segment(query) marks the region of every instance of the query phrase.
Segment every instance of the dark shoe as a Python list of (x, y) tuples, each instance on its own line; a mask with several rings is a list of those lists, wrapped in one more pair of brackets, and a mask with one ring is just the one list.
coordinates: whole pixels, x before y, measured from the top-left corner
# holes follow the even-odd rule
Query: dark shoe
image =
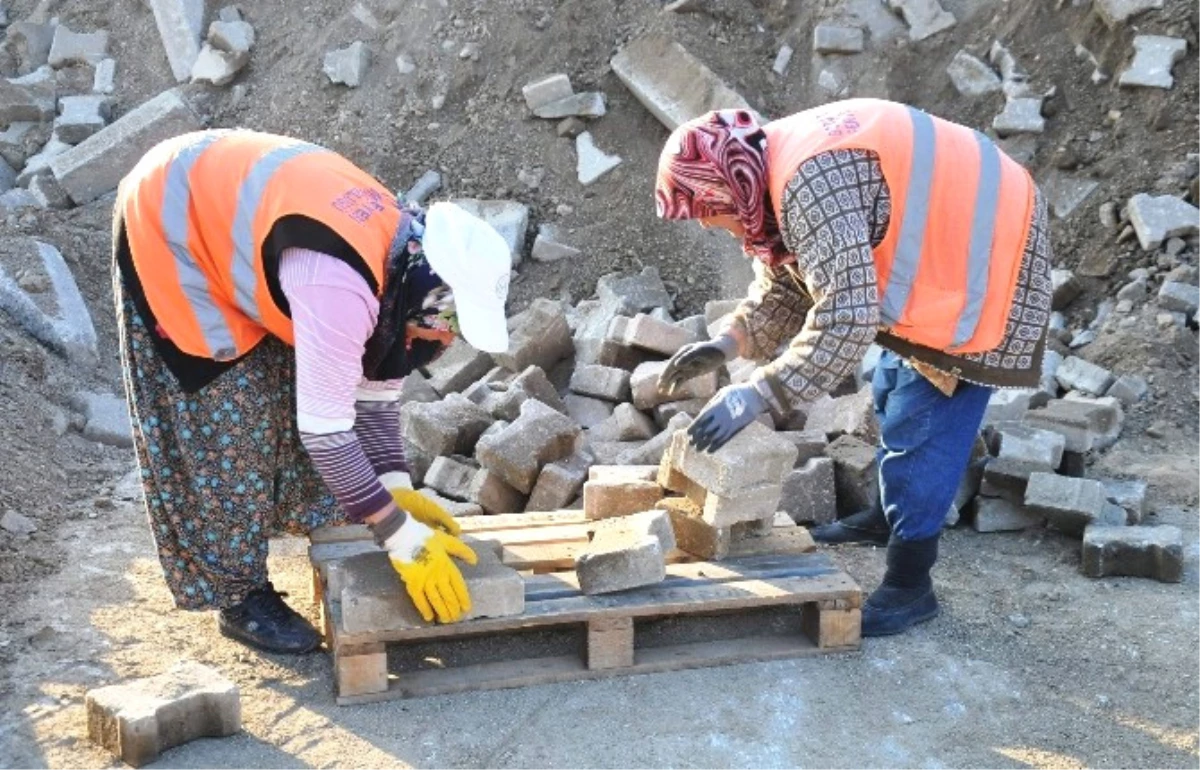
[(234, 607), (220, 610), (218, 614), (218, 626), (222, 635), (263, 651), (286, 654), (303, 654), (313, 651), (321, 644), (322, 638), (312, 625), (283, 601), (283, 597), (269, 581), (265, 586), (249, 593), (244, 601)]
[(873, 508), (847, 516), (832, 523), (812, 528), (810, 534), (815, 542), (832, 544), (857, 543), (879, 545), (887, 545), (890, 535), (890, 528), (884, 515), (881, 505), (877, 503)]
[(871, 594), (863, 605), (861, 633), (863, 637), (875, 637), (901, 633), (915, 625), (932, 619), (938, 615), (940, 610), (933, 588), (930, 571), (937, 558), (938, 540), (937, 536), (925, 540), (915, 541), (893, 537), (888, 543), (887, 568), (881, 585)]

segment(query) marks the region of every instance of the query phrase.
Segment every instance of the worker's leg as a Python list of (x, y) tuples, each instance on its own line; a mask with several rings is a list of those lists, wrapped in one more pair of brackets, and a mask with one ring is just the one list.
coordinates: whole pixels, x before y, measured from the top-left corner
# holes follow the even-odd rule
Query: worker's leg
[(901, 632), (915, 623), (934, 617), (938, 611), (929, 573), (937, 557), (937, 545), (945, 518), (969, 459), (992, 389), (960, 381), (954, 395), (947, 397), (913, 369), (889, 352), (881, 359), (875, 382), (881, 441), (879, 470), (882, 506), (892, 531), (887, 557), (888, 566), (882, 585), (869, 597), (864, 609), (863, 633), (867, 636)]

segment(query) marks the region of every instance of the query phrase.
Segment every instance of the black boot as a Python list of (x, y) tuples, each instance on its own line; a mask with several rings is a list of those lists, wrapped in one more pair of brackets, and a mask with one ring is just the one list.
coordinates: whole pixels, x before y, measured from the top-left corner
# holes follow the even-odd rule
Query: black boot
[(312, 625), (283, 601), (284, 594), (278, 593), (268, 581), (265, 586), (251, 591), (242, 603), (230, 608), (220, 610), (218, 614), (218, 624), (221, 634), (250, 646), (267, 652), (289, 654), (303, 654), (315, 650), (321, 643), (321, 637)]
[(815, 542), (831, 544), (857, 543), (879, 545), (887, 545), (890, 535), (890, 528), (884, 515), (881, 502), (877, 496), (872, 508), (855, 513), (831, 523), (812, 528), (810, 534)]
[(882, 583), (868, 598), (864, 604), (862, 614), (862, 637), (884, 636), (901, 633), (914, 625), (936, 617), (940, 610), (934, 593), (930, 571), (937, 559), (939, 535), (923, 540), (905, 540), (894, 536), (888, 543), (886, 571)]

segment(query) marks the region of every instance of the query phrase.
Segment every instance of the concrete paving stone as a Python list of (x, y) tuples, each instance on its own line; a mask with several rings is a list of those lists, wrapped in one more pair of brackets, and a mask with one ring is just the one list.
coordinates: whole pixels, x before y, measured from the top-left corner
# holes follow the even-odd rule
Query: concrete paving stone
[(50, 23), (36, 23), (28, 21), (20, 21), (10, 24), (5, 31), (4, 47), (15, 57), (18, 74), (28, 74), (48, 64), (49, 54), (57, 25)]
[(658, 477), (659, 465), (607, 465), (595, 464), (588, 470), (587, 479), (591, 481), (616, 481), (621, 480), (644, 481), (656, 481)]
[(706, 495), (703, 510), (704, 520), (717, 527), (731, 526), (745, 522), (769, 520), (779, 510), (783, 488), (781, 481), (740, 489), (736, 494), (724, 495), (709, 491)]
[(401, 408), (401, 434), (408, 448), (418, 447), (434, 457), (458, 454), (466, 456), (473, 454), (476, 442), (493, 421), (488, 413), (459, 394), (452, 394), (442, 401), (429, 403), (406, 403)]
[(830, 440), (842, 435), (853, 435), (868, 443), (875, 444), (879, 438), (878, 425), (874, 410), (873, 390), (871, 385), (865, 385), (854, 394), (828, 400), (822, 399), (809, 410), (805, 427), (806, 431), (824, 433)]
[(701, 341), (708, 340), (709, 336), (707, 330), (707, 322), (702, 314), (696, 314), (683, 319), (677, 322), (676, 325), (692, 334), (696, 339)]
[(211, 23), (208, 30), (208, 41), (215, 49), (235, 54), (248, 54), (256, 41), (255, 28), (250, 24), (241, 20), (235, 20), (227, 21), (219, 20)]
[[(1125, 416), (1120, 401), (1111, 396), (1093, 398), (1072, 392), (1054, 406), (1054, 414), (1077, 416), (1086, 420), (1090, 431), (1095, 435), (1094, 449), (1104, 449), (1115, 443), (1120, 436), (1123, 428)], [(1066, 447), (1070, 451), (1078, 451), (1070, 447)]]
[(60, 140), (68, 144), (78, 144), (105, 127), (110, 116), (109, 99), (102, 95), (91, 94), (76, 96), (63, 96), (58, 101), (60, 116), (54, 121), (54, 129)]
[(778, 76), (783, 77), (787, 71), (794, 54), (794, 49), (790, 46), (785, 44), (780, 47), (772, 64), (772, 71)]
[(568, 97), (574, 93), (568, 74), (557, 73), (525, 84), (522, 88), (522, 94), (529, 109), (534, 111), (543, 106)]
[(1151, 578), (1163, 582), (1179, 583), (1183, 578), (1184, 556), (1182, 531), (1177, 527), (1168, 525), (1152, 526), (1108, 526), (1092, 524), (1084, 531), (1082, 546), (1082, 572), (1089, 577), (1122, 576)]
[(975, 498), (972, 504), (972, 528), (977, 532), (983, 533), (1019, 531), (1040, 526), (1043, 522), (1044, 517), (1008, 500), (980, 496)]
[(1043, 97), (1026, 97), (1012, 97), (1007, 99), (1004, 110), (993, 119), (992, 127), (1000, 137), (1004, 137), (1016, 134), (1042, 134), (1045, 129), (1045, 120), (1041, 114)]
[(876, 448), (853, 436), (844, 435), (829, 444), (825, 450), (825, 455), (834, 461), (838, 514), (840, 518), (871, 507), (878, 496), (878, 476), (876, 462)]
[(1088, 414), (1079, 408), (1071, 406), (1069, 401), (1052, 401), (1043, 409), (1030, 411), (1026, 416), (1024, 422), (1029, 426), (1057, 432), (1063, 435), (1065, 442), (1065, 452), (1085, 453), (1096, 446), (1096, 435), (1091, 426), (1092, 422)]
[(430, 377), (428, 383), (434, 391), (442, 396), (460, 392), (487, 373), (493, 366), (492, 356), (472, 347), (463, 338), (456, 338), (441, 357), (428, 366)]
[(562, 303), (542, 298), (536, 298), (528, 309), (509, 319), (510, 341), (508, 351), (491, 356), (498, 365), (515, 372), (522, 371), (531, 365), (540, 367), (544, 371), (551, 371), (556, 363), (572, 355), (574, 346), (565, 312)]
[[(599, 344), (595, 359), (595, 363), (622, 369), (632, 372), (639, 366), (649, 361), (656, 360), (655, 354), (626, 345), (613, 339), (605, 338)], [(623, 320), (619, 318), (614, 321)]]
[(568, 393), (563, 399), (566, 406), (568, 416), (586, 430), (594, 430), (609, 420), (615, 410), (615, 406), (613, 402), (572, 393)]
[(1123, 87), (1136, 87), (1170, 89), (1175, 84), (1171, 71), (1174, 65), (1186, 55), (1188, 43), (1184, 39), (1155, 35), (1138, 35), (1133, 38), (1134, 59), (1126, 70), (1119, 75), (1118, 84)]
[(686, 497), (667, 497), (659, 501), (657, 507), (668, 512), (675, 537), (677, 548), (695, 557), (707, 560), (720, 560), (727, 556), (732, 540), (732, 529), (728, 527), (716, 527), (702, 519), (702, 507)]
[(1056, 269), (1051, 271), (1052, 289), (1052, 309), (1056, 310), (1062, 310), (1071, 304), (1083, 291), (1083, 287), (1071, 270)]
[(596, 292), (602, 304), (612, 309), (612, 316), (633, 316), (642, 312), (649, 312), (660, 307), (670, 309), (673, 305), (673, 301), (661, 279), (656, 267), (647, 267), (637, 274), (609, 273), (597, 280)]
[(685, 432), (674, 434), (670, 448), (671, 466), (705, 488), (711, 494), (732, 497), (765, 484), (780, 485), (787, 473), (793, 469), (798, 451), (791, 442), (778, 436), (775, 431), (753, 422), (715, 452), (701, 452), (692, 446)]
[(1026, 389), (1003, 388), (995, 390), (990, 398), (983, 422), (984, 426), (1013, 421), (1019, 422), (1029, 410), (1031, 403), (1033, 391)]
[(618, 441), (648, 441), (660, 430), (654, 421), (627, 402), (617, 405), (610, 416), (606, 420), (589, 431), (589, 440)]
[(476, 473), (471, 485), (469, 499), (481, 507), (488, 514), (513, 513), (521, 512), (527, 508), (528, 500), (526, 496), (503, 480), (498, 474), (483, 468)]
[(560, 119), (570, 117), (588, 118), (592, 119), (603, 117), (606, 113), (606, 98), (602, 92), (583, 92), (571, 94), (533, 109), (535, 116), (545, 119)]
[(589, 480), (583, 486), (584, 509), (586, 517), (590, 519), (602, 519), (624, 516), (652, 509), (656, 502), (664, 496), (664, 490), (654, 481), (617, 478), (618, 479)]
[(566, 508), (581, 492), (585, 483), (588, 479), (591, 457), (577, 452), (565, 460), (547, 464), (542, 470), (531, 494), (525, 511), (552, 511)]
[(563, 243), (555, 227), (551, 225), (542, 224), (539, 228), (531, 252), (531, 258), (536, 262), (544, 263), (557, 262), (563, 259), (569, 259), (577, 257), (582, 253), (580, 250)]
[(648, 441), (620, 453), (617, 458), (618, 464), (631, 465), (656, 465), (660, 462), (677, 432), (684, 430), (692, 423), (692, 417), (682, 413), (674, 416), (663, 430), (653, 438)]
[(190, 78), (192, 67), (199, 54), (204, 14), (204, 0), (147, 0), (154, 14), (157, 28), (172, 72), (177, 82), (182, 83)]
[(665, 578), (665, 555), (675, 547), (675, 536), (667, 511), (651, 510), (620, 518), (607, 519), (599, 523), (592, 541), (576, 561), (576, 570), (581, 590), (588, 595), (608, 593), (659, 583)]
[(623, 47), (611, 61), (612, 70), (638, 101), (670, 130), (692, 119), (716, 109), (752, 109), (746, 100), (679, 44), (666, 35), (654, 33), (640, 36)]
[[(17, 121), (9, 124), (7, 128), (0, 132), (0, 158), (15, 170), (23, 168), (28, 158), (36, 153), (48, 138), (49, 127), (36, 122), (24, 121)], [(0, 94), (4, 93), (5, 81), (0, 81)]]
[(1188, 237), (1200, 233), (1200, 209), (1179, 197), (1172, 195), (1153, 196), (1145, 193), (1140, 193), (1131, 197), (1128, 202), (1128, 210), (1129, 218), (1142, 249), (1146, 251), (1157, 251), (1165, 241), (1173, 237)]
[(955, 55), (946, 70), (955, 88), (961, 95), (969, 97), (979, 97), (1002, 91), (1002, 82), (999, 76), (987, 63), (965, 51), (960, 49)]
[(1182, 313), (1186, 316), (1193, 316), (1200, 308), (1200, 287), (1191, 284), (1174, 281), (1164, 281), (1160, 288), (1157, 301), (1159, 306), (1168, 311)]
[(569, 389), (575, 393), (614, 402), (627, 401), (630, 397), (630, 372), (622, 369), (597, 365), (577, 366), (571, 378)]
[(1065, 477), (1050, 473), (1032, 473), (1025, 494), (1025, 505), (1030, 511), (1045, 516), (1049, 525), (1067, 534), (1081, 535), (1087, 526), (1102, 517), (1107, 502), (1103, 485), (1094, 480)]
[(862, 28), (858, 27), (829, 24), (818, 24), (813, 30), (813, 48), (816, 53), (827, 54), (833, 53), (842, 54), (861, 53), (864, 49), (864, 33)]
[(85, 32), (74, 32), (61, 22), (56, 28), (48, 57), (48, 64), (56, 68), (72, 64), (87, 64), (94, 65), (107, 57), (109, 35), (107, 31)]
[(622, 341), (627, 345), (639, 348), (670, 357), (685, 345), (701, 341), (698, 337), (688, 330), (675, 324), (658, 320), (646, 314), (638, 314), (625, 325)]
[(63, 142), (56, 134), (52, 134), (50, 139), (35, 156), (30, 157), (17, 177), (16, 181), (19, 186), (28, 186), (34, 177), (51, 174), (51, 162), (56, 158), (72, 149), (72, 145)]
[(609, 155), (596, 146), (594, 139), (589, 131), (585, 131), (576, 137), (577, 167), (577, 174), (580, 184), (588, 186), (622, 163), (622, 158), (617, 155)]
[(1052, 213), (1059, 219), (1067, 219), (1082, 205), (1099, 186), (1098, 180), (1056, 169), (1052, 169), (1040, 176), (1039, 186), (1045, 195)]
[(588, 442), (588, 447), (593, 454), (597, 463), (605, 465), (617, 465), (627, 462), (641, 462), (634, 460), (629, 460), (642, 450), (648, 442), (636, 441), (611, 441), (597, 440)]
[(521, 405), (527, 400), (534, 399), (563, 414), (569, 413), (567, 406), (543, 370), (539, 367), (531, 365), (518, 375), (505, 382), (494, 382), (488, 385), (491, 390), (481, 404), (495, 418), (511, 422), (519, 417)]
[(1042, 463), (1030, 462), (1009, 458), (988, 458), (984, 465), (981, 486), (981, 494), (986, 492), (985, 496), (999, 497), (1016, 502), (1023, 501), (1027, 489), (1030, 476), (1035, 472), (1054, 473), (1058, 466), (1047, 466)]
[(1076, 356), (1068, 356), (1059, 367), (1056, 373), (1056, 378), (1059, 384), (1066, 390), (1077, 390), (1088, 395), (1103, 396), (1116, 378), (1107, 370)]
[(451, 499), (458, 501), (466, 501), (470, 499), (472, 482), (479, 468), (455, 458), (439, 456), (434, 460), (424, 478), (424, 484)]
[(361, 84), (370, 64), (371, 52), (367, 45), (361, 41), (356, 41), (348, 46), (327, 52), (324, 57), (322, 70), (331, 83), (345, 85), (351, 88), (356, 88)]
[(1164, 0), (1095, 0), (1092, 6), (1110, 28), (1123, 24), (1134, 17), (1152, 9), (1162, 9)]
[[(0, 308), (6, 312), (29, 334), (52, 349), (66, 356), (74, 364), (85, 367), (93, 365), (98, 359), (97, 336), (90, 312), (80, 292), (73, 274), (60, 252), (49, 244), (33, 240), (12, 243), (12, 248), (22, 248), (36, 253), (53, 293), (53, 313), (44, 310), (41, 304), (24, 291), (0, 263)], [(35, 197), (26, 190), (12, 190), (0, 196), (0, 209), (3, 209), (3, 198), (17, 192), (27, 196), (34, 207), (38, 205)]]
[(694, 419), (708, 403), (708, 399), (691, 399), (684, 401), (670, 402), (656, 406), (653, 411), (655, 424), (661, 429), (665, 427), (675, 415), (683, 413)]
[(777, 431), (778, 436), (790, 442), (797, 448), (798, 454), (794, 468), (799, 468), (807, 464), (810, 459), (824, 456), (824, 451), (828, 443), (824, 432), (812, 431), (807, 429), (800, 431)]
[(241, 729), (241, 713), (238, 687), (216, 669), (191, 661), (179, 661), (162, 674), (90, 690), (85, 697), (88, 736), (92, 742), (106, 749), (130, 766), (140, 767), (156, 760), (164, 751), (203, 737), (223, 737), (237, 734)]
[[(402, 404), (414, 402), (421, 403), (427, 403), (439, 401), (441, 397), (420, 372), (414, 371), (406, 376), (402, 382), (400, 400)], [(442, 356), (448, 355), (449, 351)]]
[(475, 452), (476, 458), (483, 467), (499, 475), (505, 482), (526, 495), (530, 493), (543, 466), (566, 458), (572, 454), (581, 433), (580, 428), (573, 420), (536, 400), (531, 399), (522, 404), (519, 418), (499, 433), (479, 439)]
[(954, 15), (943, 8), (939, 0), (887, 0), (889, 7), (902, 16), (909, 27), (909, 38), (913, 41), (921, 41), (955, 25), (956, 19)]
[(528, 235), (529, 215), (529, 207), (519, 201), (463, 198), (458, 198), (451, 201), (471, 214), (483, 220), (495, 230), (505, 241), (509, 247), (514, 268), (521, 264)]
[(998, 459), (1009, 459), (1046, 470), (1052, 470), (1060, 466), (1065, 445), (1064, 437), (1056, 432), (1018, 424), (1008, 424), (998, 430), (999, 446)]
[(1136, 375), (1121, 375), (1107, 391), (1106, 396), (1114, 397), (1126, 407), (1130, 407), (1142, 400), (1148, 392), (1148, 385), (1145, 379)]
[(830, 523), (837, 518), (836, 489), (834, 462), (827, 457), (816, 457), (809, 460), (803, 467), (790, 471), (784, 481), (779, 507), (798, 523), (810, 523), (816, 525)]
[(75, 147), (50, 160), (50, 170), (75, 203), (81, 205), (114, 190), (122, 177), (129, 172), (146, 151), (165, 139), (202, 128), (200, 120), (176, 90), (163, 93), (140, 105)]
[(1132, 525), (1140, 524), (1146, 516), (1146, 504), (1147, 482), (1140, 480), (1100, 479), (1107, 500), (1123, 509), (1126, 514), (1126, 523)]
[(633, 372), (631, 376), (632, 402), (638, 409), (649, 410), (663, 403), (696, 399), (710, 399), (717, 393), (718, 375), (715, 371), (686, 381), (669, 396), (658, 391), (658, 379), (667, 364), (666, 360), (642, 363)]
[(233, 53), (221, 50), (207, 42), (204, 43), (192, 69), (191, 78), (191, 83), (207, 83), (216, 86), (225, 86), (232, 82), (249, 61), (248, 53)]
[(118, 447), (133, 447), (132, 429), (128, 407), (124, 398), (108, 394), (88, 392), (84, 391), (76, 395), (73, 400), (76, 406), (84, 415), (86, 422), (82, 432), (83, 437), (95, 442)]
[(1116, 297), (1118, 301), (1128, 301), (1135, 303), (1142, 301), (1148, 296), (1148, 283), (1144, 280), (1135, 280), (1121, 287), (1118, 291)]
[(18, 78), (0, 78), (0, 125), (7, 125), (17, 122), (32, 122), (37, 123), (52, 120), (56, 110), (57, 86), (53, 71), (50, 67), (44, 66), (29, 74)]

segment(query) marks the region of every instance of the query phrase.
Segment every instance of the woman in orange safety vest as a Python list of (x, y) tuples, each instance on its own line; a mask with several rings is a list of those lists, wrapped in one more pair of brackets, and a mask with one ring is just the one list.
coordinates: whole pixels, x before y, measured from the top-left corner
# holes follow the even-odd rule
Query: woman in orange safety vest
[(657, 213), (664, 219), (691, 219), (730, 230), (756, 262), (757, 281), (719, 336), (676, 353), (660, 377), (659, 387), (668, 391), (739, 356), (763, 363), (749, 378), (718, 393), (688, 429), (695, 446), (712, 452), (764, 412), (779, 417), (806, 408), (855, 372), (873, 342), (885, 350), (874, 370), (872, 388), (881, 435), (878, 462), (879, 496), (871, 507), (812, 532), (822, 542), (870, 542), (887, 545), (887, 569), (881, 585), (864, 603), (862, 631), (867, 636), (898, 633), (939, 613), (930, 575), (942, 526), (966, 467), (993, 387), (1038, 387), (1051, 307), (1051, 250), (1044, 202), (1027, 172), (981, 133), (900, 104), (870, 98), (831, 103), (762, 125), (748, 111), (728, 110), (707, 114), (675, 129), (661, 155), (656, 188)]

